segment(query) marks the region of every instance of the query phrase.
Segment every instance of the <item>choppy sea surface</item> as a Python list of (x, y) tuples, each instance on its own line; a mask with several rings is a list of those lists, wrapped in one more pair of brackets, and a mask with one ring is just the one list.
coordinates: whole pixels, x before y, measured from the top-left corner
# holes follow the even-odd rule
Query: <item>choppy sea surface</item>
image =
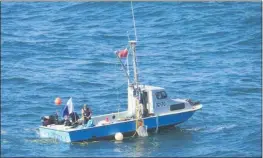
[[(170, 98), (189, 98), (200, 101), (203, 105), (202, 111), (198, 111), (186, 122), (176, 127), (163, 130), (158, 134), (151, 134), (146, 138), (128, 138), (121, 142), (109, 141), (69, 144), (47, 139), (40, 139), (36, 131), (40, 123), (40, 117), (62, 109), (70, 95), (73, 99), (75, 109), (79, 114), (82, 105), (86, 103), (91, 107), (94, 115), (104, 114), (126, 109), (126, 94), (127, 80), (113, 52), (119, 49), (124, 49), (127, 45), (127, 31), (134, 38), (130, 2), (11, 2), (1, 2), (1, 9), (1, 156), (209, 156), (261, 156), (262, 99), (261, 74), (261, 51), (262, 47), (261, 30), (261, 3), (227, 2), (134, 2), (134, 8), (138, 38), (137, 53), (138, 57), (139, 79), (141, 83), (165, 87)], [(54, 99), (58, 96), (62, 98), (62, 106), (54, 106)]]

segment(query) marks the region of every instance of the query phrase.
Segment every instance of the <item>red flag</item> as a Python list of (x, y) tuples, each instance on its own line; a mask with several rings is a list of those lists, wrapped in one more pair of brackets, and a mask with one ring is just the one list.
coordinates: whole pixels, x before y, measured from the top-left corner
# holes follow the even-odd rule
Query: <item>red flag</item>
[(118, 51), (118, 54), (119, 58), (126, 58), (128, 54), (128, 52), (127, 47), (126, 49)]

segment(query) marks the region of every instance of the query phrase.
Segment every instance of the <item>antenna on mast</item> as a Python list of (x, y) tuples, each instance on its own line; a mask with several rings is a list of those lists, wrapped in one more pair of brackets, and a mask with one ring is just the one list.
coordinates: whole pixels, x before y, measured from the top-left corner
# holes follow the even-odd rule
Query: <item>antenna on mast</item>
[(136, 86), (137, 89), (138, 85), (138, 78), (137, 67), (136, 54), (136, 50), (137, 36), (136, 27), (134, 13), (132, 1), (131, 2), (131, 6), (133, 21), (134, 28), (135, 40), (133, 40), (129, 41), (132, 51), (133, 59), (133, 64), (134, 78), (134, 82)]
[(131, 7), (133, 19), (134, 31), (135, 35), (135, 39), (137, 42), (137, 38), (136, 27), (134, 14), (132, 0), (131, 3)]

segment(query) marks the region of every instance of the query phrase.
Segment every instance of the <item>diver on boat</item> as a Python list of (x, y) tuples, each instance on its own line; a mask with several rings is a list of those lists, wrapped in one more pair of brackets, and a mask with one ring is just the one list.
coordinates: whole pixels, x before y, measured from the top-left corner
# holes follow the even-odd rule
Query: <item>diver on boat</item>
[(78, 124), (79, 117), (77, 113), (75, 112), (74, 112), (70, 113), (70, 114), (65, 116), (64, 119), (64, 125), (67, 126), (74, 126), (74, 127), (78, 126), (79, 122)]
[(64, 117), (64, 126), (71, 126), (72, 124), (70, 120), (68, 115), (67, 115), (65, 116)]
[(49, 125), (49, 116), (43, 116), (42, 118), (41, 116), (42, 126), (46, 126)]
[(82, 114), (83, 124), (87, 124), (87, 123), (91, 118), (92, 113), (88, 106), (85, 104), (84, 105), (81, 111)]
[(44, 126), (51, 125), (52, 124), (56, 124), (54, 125), (60, 124), (60, 122), (58, 118), (58, 113), (57, 112), (48, 116), (45, 116), (41, 117), (43, 127)]
[(71, 121), (73, 124), (77, 122), (79, 119), (79, 117), (77, 113), (76, 112), (72, 112), (72, 114), (71, 112), (69, 116), (71, 120)]

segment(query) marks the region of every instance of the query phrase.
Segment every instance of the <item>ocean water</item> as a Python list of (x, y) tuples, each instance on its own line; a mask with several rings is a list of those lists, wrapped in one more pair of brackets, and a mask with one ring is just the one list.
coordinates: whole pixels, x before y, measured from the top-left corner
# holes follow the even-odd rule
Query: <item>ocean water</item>
[[(158, 134), (151, 134), (146, 138), (127, 138), (123, 142), (107, 141), (68, 144), (48, 139), (40, 139), (36, 131), (39, 125), (41, 116), (48, 115), (63, 107), (70, 95), (73, 99), (76, 111), (80, 113), (81, 106), (85, 103), (89, 105), (95, 115), (108, 113), (126, 109), (126, 91), (127, 81), (113, 52), (119, 49), (124, 49), (127, 45), (127, 30), (133, 40), (133, 27), (130, 3), (125, 2), (1, 2), (1, 156), (209, 156), (261, 156), (262, 141), (261, 122), (262, 114), (261, 59), (262, 39), (261, 35), (262, 3), (228, 2), (133, 2), (137, 29), (138, 41), (137, 53), (138, 57), (139, 79), (141, 83), (165, 87), (170, 98), (189, 98), (200, 101), (203, 105), (202, 111), (198, 111), (186, 122), (178, 126), (163, 130)], [(58, 96), (62, 98), (62, 106), (54, 106), (54, 99)]]

